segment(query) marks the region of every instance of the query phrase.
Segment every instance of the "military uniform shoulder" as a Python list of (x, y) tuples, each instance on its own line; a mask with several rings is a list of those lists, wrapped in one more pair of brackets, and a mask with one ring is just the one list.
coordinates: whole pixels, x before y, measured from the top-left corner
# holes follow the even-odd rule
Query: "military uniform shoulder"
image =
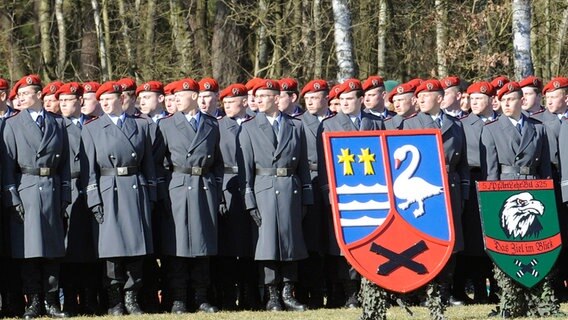
[(538, 111), (531, 114), (531, 117), (536, 116), (542, 115), (545, 111), (545, 109), (542, 109)]
[(14, 109), (11, 114), (7, 117), (6, 116), (6, 120), (12, 118), (17, 115), (20, 114), (21, 111), (16, 109)]
[(219, 121), (225, 118), (225, 115), (223, 114), (221, 115), (219, 115), (215, 117), (217, 121)]
[(282, 116), (293, 121), (295, 120), (296, 121), (301, 121), (301, 118), (297, 117), (299, 116), (290, 115), (283, 113), (282, 112)]
[(59, 114), (48, 111), (46, 112), (51, 116), (55, 118), (62, 119), (63, 119), (63, 116)]
[(213, 116), (207, 113), (203, 112), (202, 111), (200, 115), (203, 116), (204, 116), (210, 119), (218, 120), (219, 119), (215, 116)]
[(241, 124), (241, 126), (244, 125), (249, 125), (249, 122), (250, 124), (252, 120), (256, 118), (256, 116), (250, 116), (250, 117), (244, 120)]
[(526, 120), (530, 123), (537, 124), (542, 124), (542, 123), (541, 119), (533, 118), (532, 119), (532, 115), (531, 117)]
[(417, 117), (418, 113), (413, 113), (415, 114), (409, 115), (410, 116), (403, 118), (406, 120), (411, 119)]
[(87, 125), (99, 119), (99, 117), (98, 116), (94, 116), (92, 117), (86, 121), (85, 121), (83, 125)]
[(492, 120), (485, 123), (485, 126), (491, 125), (497, 123), (499, 119), (500, 118), (496, 118)]
[(322, 122), (327, 121), (331, 119), (334, 119), (337, 114), (338, 113), (334, 113), (330, 114), (326, 117), (322, 119)]

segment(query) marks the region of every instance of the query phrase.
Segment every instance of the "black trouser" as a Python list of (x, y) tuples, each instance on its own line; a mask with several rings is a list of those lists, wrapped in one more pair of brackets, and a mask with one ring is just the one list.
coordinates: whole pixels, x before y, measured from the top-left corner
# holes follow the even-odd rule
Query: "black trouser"
[(297, 282), (298, 278), (298, 265), (297, 261), (258, 261), (261, 272), (263, 278), (262, 282), (266, 285), (275, 285), (279, 284), (283, 282)]
[(316, 252), (309, 252), (309, 256), (306, 260), (299, 261), (299, 283), (300, 287), (310, 292), (315, 291), (322, 292), (324, 285), (324, 264), (323, 257), (320, 253)]
[(331, 282), (343, 281), (348, 280), (353, 280), (357, 281), (360, 280), (360, 276), (356, 270), (348, 263), (345, 257), (341, 256), (332, 256), (330, 255), (326, 257), (327, 263), (327, 270)]
[(79, 263), (67, 262), (61, 263), (61, 287), (65, 288), (84, 289), (82, 288), (95, 289), (100, 287), (100, 267), (98, 262)]
[(210, 264), (209, 257), (202, 257), (190, 258), (169, 256), (165, 258), (167, 262), (165, 265), (166, 270), (165, 274), (167, 283), (168, 290), (183, 289), (187, 289), (190, 283), (192, 288), (197, 289), (207, 288), (210, 283)]
[(105, 259), (105, 279), (104, 283), (106, 287), (114, 286), (117, 285), (122, 286), (125, 291), (137, 291), (142, 287), (143, 263), (143, 257), (139, 256), (137, 257), (127, 257), (111, 258)]
[(60, 263), (58, 259), (34, 258), (32, 259), (23, 259), (21, 263), (21, 269), (23, 292), (26, 294), (57, 293), (59, 289), (59, 283)]

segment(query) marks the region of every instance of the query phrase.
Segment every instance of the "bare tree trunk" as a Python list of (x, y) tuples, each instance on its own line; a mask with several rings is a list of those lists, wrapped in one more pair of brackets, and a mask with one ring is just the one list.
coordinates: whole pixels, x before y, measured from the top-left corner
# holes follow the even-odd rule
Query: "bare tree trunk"
[(40, 47), (43, 63), (45, 75), (48, 79), (52, 79), (56, 78), (53, 68), (53, 54), (51, 46), (50, 19), (50, 0), (41, 0), (39, 3), (38, 14), (40, 33)]
[(124, 0), (117, 0), (121, 25), (121, 31), (123, 38), (124, 51), (125, 51), (128, 69), (131, 76), (135, 76), (135, 71), (137, 67), (136, 62), (133, 55), (133, 48), (130, 40), (132, 37), (131, 31), (128, 22), (128, 18), (125, 5)]
[[(254, 73), (255, 76), (263, 76), (259, 73), (266, 67), (268, 60), (268, 44), (266, 28), (263, 24), (260, 24), (257, 31), (256, 51), (257, 53), (255, 60), (255, 64)], [(267, 5), (266, 0), (259, 0), (258, 4), (260, 12), (267, 12)], [(263, 71), (262, 74), (266, 74)]]
[(272, 12), (273, 14), (273, 19), (275, 19), (275, 29), (273, 33), (273, 47), (271, 67), (268, 74), (270, 78), (282, 77), (282, 62), (284, 54), (283, 53), (283, 41), (284, 23), (283, 10), (284, 12), (282, 1), (277, 0), (275, 7)]
[(332, 5), (334, 20), (334, 36), (338, 70), (337, 75), (337, 79), (340, 83), (349, 78), (352, 78), (356, 76), (356, 68), (353, 55), (352, 33), (351, 18), (351, 12), (348, 6), (348, 0), (332, 0)]
[(170, 0), (170, 24), (172, 28), (172, 36), (176, 51), (179, 57), (178, 61), (180, 61), (180, 71), (178, 76), (187, 76), (193, 68), (193, 63), (191, 51), (191, 36), (185, 26), (185, 21), (182, 14), (183, 10), (178, 0)]
[(534, 74), (534, 72), (530, 49), (531, 47), (530, 37), (531, 23), (531, 2), (528, 0), (513, 0), (512, 5), (513, 40), (514, 50), (514, 66), (516, 79), (521, 79), (530, 75)]
[[(111, 58), (109, 52), (111, 46), (110, 29), (110, 24), (108, 12), (108, 0), (102, 0), (102, 9), (103, 25), (102, 34), (99, 38), (99, 44), (101, 60), (101, 66), (103, 70), (103, 78), (106, 82), (113, 77), (113, 71)], [(106, 72), (104, 71), (105, 67), (102, 66), (102, 62), (103, 58), (106, 62)], [(97, 19), (98, 15), (95, 15), (95, 19)], [(98, 2), (98, 0), (94, 0)]]
[(448, 74), (447, 64), (447, 60), (445, 52), (447, 47), (447, 41), (448, 43), (447, 34), (446, 22), (447, 16), (447, 9), (446, 4), (444, 0), (436, 0), (435, 2), (436, 16), (437, 14), (436, 25), (436, 42), (437, 62), (438, 68), (437, 72), (438, 77), (446, 77)]
[(558, 29), (558, 34), (555, 49), (557, 50), (553, 56), (551, 69), (552, 75), (550, 76), (556, 76), (560, 74), (560, 70), (562, 54), (562, 47), (565, 42), (566, 36), (568, 29), (568, 7), (564, 9), (561, 22)]
[(386, 68), (386, 45), (387, 23), (387, 4), (386, 0), (379, 0), (379, 16), (377, 38), (378, 42), (377, 51), (377, 64), (378, 74), (381, 75), (385, 74)]
[(152, 59), (154, 46), (155, 13), (156, 14), (155, 10), (156, 4), (155, 0), (148, 0), (146, 9), (147, 11), (146, 21), (143, 23), (144, 27), (144, 40), (142, 44), (142, 50), (143, 54), (142, 73), (145, 80), (149, 80), (154, 78), (156, 69)]
[(201, 63), (202, 75), (210, 75), (212, 71), (209, 53), (209, 47), (210, 45), (206, 30), (207, 30), (207, 0), (197, 0), (195, 4), (195, 12), (188, 16), (188, 21), (195, 38), (195, 47), (197, 50), (197, 54), (199, 57), (199, 62)]
[[(541, 74), (542, 77), (546, 79), (550, 79), (552, 75), (552, 53), (551, 36), (550, 38), (551, 32), (551, 19), (547, 18), (550, 17), (550, 12), (551, 0), (546, 0), (545, 9), (545, 34), (547, 35), (544, 40), (545, 42), (545, 53), (543, 58), (545, 62), (544, 61), (543, 71)], [(568, 16), (567, 14), (565, 21), (568, 21)], [(568, 7), (565, 11), (568, 15)]]
[(67, 45), (66, 24), (64, 15), (63, 10), (63, 0), (55, 0), (55, 14), (57, 22), (58, 36), (58, 49), (57, 66), (55, 71), (57, 79), (65, 79), (65, 70), (67, 62)]
[(314, 78), (321, 78), (323, 73), (323, 46), (322, 25), (323, 27), (322, 19), (321, 4), (321, 0), (314, 0), (313, 3), (313, 11), (312, 9), (314, 20)]
[(0, 50), (4, 53), (7, 58), (4, 62), (8, 69), (10, 80), (16, 80), (22, 77), (25, 73), (21, 58), (20, 49), (14, 30), (13, 16), (14, 12), (6, 10), (6, 8), (2, 8), (0, 11), (0, 28), (3, 32), (0, 35)]
[[(78, 77), (81, 81), (85, 81), (99, 78), (101, 74), (100, 66), (103, 59), (99, 62), (97, 53), (100, 51), (99, 43), (100, 45), (101, 41), (104, 47), (104, 41), (101, 34), (99, 38), (99, 30), (102, 34), (102, 29), (100, 19), (100, 9), (98, 0), (85, 0), (83, 2), (81, 16), (83, 20), (83, 28), (84, 30), (81, 35), (79, 75)], [(105, 69), (101, 71), (106, 73), (106, 60), (105, 63)], [(92, 8), (92, 12), (88, 9), (88, 8)]]

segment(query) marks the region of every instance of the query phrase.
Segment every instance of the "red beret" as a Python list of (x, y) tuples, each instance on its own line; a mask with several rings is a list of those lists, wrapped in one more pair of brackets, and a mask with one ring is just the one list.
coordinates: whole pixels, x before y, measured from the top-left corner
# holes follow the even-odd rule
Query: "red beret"
[(424, 81), (416, 88), (415, 93), (416, 96), (421, 92), (425, 91), (430, 92), (438, 92), (443, 91), (443, 88), (439, 80), (435, 79), (430, 79), (425, 81)]
[(121, 94), (122, 92), (122, 87), (118, 82), (112, 81), (108, 81), (104, 83), (103, 83), (96, 92), (96, 99), (100, 101), (100, 97), (102, 94), (113, 93)]
[(397, 95), (410, 93), (414, 94), (416, 88), (413, 83), (408, 82), (400, 84), (393, 88), (389, 94), (388, 99), (389, 102), (393, 103), (393, 97)]
[(305, 95), (307, 93), (311, 92), (328, 91), (329, 87), (327, 81), (319, 79), (314, 79), (316, 80), (312, 80), (305, 85), (301, 92), (301, 96)]
[(164, 94), (167, 95), (173, 95), (174, 93), (173, 91), (175, 87), (175, 83), (178, 81), (173, 81), (175, 82), (171, 82), (164, 86)]
[(219, 90), (219, 86), (216, 80), (212, 78), (204, 78), (199, 81), (199, 91), (207, 91), (218, 92)]
[(147, 91), (151, 92), (155, 92), (161, 94), (165, 93), (164, 92), (163, 84), (161, 82), (152, 80), (145, 83), (141, 85), (136, 88), (136, 96), (140, 95), (139, 94), (139, 93)]
[(328, 96), (328, 102), (330, 102), (332, 100), (340, 98), (338, 97), (339, 93), (341, 85), (342, 84), (338, 84), (334, 86), (330, 89)]
[(278, 81), (269, 79), (257, 79), (255, 83), (253, 88), (252, 89), (252, 93), (255, 94), (257, 90), (269, 90), (280, 91), (280, 86)]
[(501, 89), (498, 90), (497, 95), (499, 100), (506, 94), (518, 91), (521, 91), (521, 89), (520, 85), (516, 82), (508, 82), (508, 83), (504, 85)]
[(257, 81), (262, 80), (261, 78), (255, 77), (251, 79), (245, 84), (245, 86), (249, 92), (250, 91), (254, 89), (253, 88), (255, 85)]
[(53, 81), (45, 86), (42, 90), (42, 97), (44, 97), (48, 95), (54, 95), (59, 89), (63, 84), (63, 82), (59, 81)]
[(384, 81), (382, 77), (378, 76), (369, 76), (362, 84), (362, 89), (365, 91), (381, 87), (384, 87)]
[(230, 85), (221, 91), (220, 94), (219, 99), (222, 100), (227, 97), (237, 97), (246, 96), (248, 91), (245, 85), (239, 83), (235, 83)]
[(362, 86), (360, 81), (357, 79), (347, 79), (340, 85), (339, 90), (337, 94), (337, 97), (344, 93), (348, 93), (352, 91), (362, 90)]
[(544, 86), (542, 93), (544, 95), (549, 91), (553, 91), (557, 89), (564, 88), (568, 88), (568, 78), (564, 77), (555, 77), (549, 82)]
[(9, 85), (8, 81), (2, 78), (0, 78), (0, 90), (7, 90), (9, 89)]
[(479, 81), (481, 82), (476, 82), (471, 85), (467, 88), (467, 94), (479, 93), (484, 94), (488, 96), (492, 96), (495, 95), (494, 88), (491, 84), (491, 83), (484, 81)]
[(452, 87), (461, 85), (460, 84), (460, 80), (458, 77), (454, 76), (450, 76), (445, 78), (440, 81), (443, 89), (445, 90), (446, 89)]
[(497, 90), (503, 87), (506, 83), (510, 82), (510, 81), (507, 77), (503, 76), (498, 76), (491, 81), (491, 85), (493, 86), (495, 90)]
[(407, 82), (409, 84), (415, 88), (419, 87), (418, 86), (424, 82), (424, 80), (420, 78), (414, 78)]
[(96, 93), (96, 92), (100, 87), (101, 86), (100, 83), (92, 81), (93, 82), (87, 82), (83, 83), (83, 89), (84, 89), (83, 93)]
[(135, 91), (136, 89), (136, 82), (131, 78), (122, 78), (115, 82), (118, 83), (121, 87), (123, 92), (124, 91)]
[(538, 92), (542, 91), (543, 87), (543, 84), (541, 79), (537, 77), (533, 76), (530, 76), (523, 79), (519, 82), (519, 84), (521, 88), (528, 87), (532, 87), (537, 88)]
[(294, 92), (298, 92), (298, 83), (296, 79), (290, 78), (283, 78), (279, 80), (281, 91)]
[(33, 74), (32, 75), (28, 75), (21, 78), (17, 83), (17, 90), (24, 87), (29, 86), (37, 86), (41, 87), (42, 86), (41, 81), (39, 75)]
[(173, 82), (172, 84), (173, 86), (172, 93), (176, 94), (174, 93), (181, 91), (190, 91), (199, 92), (199, 83), (193, 79), (189, 78), (185, 78), (178, 81)]
[(55, 94), (55, 98), (58, 99), (61, 94), (66, 95), (71, 95), (82, 96), (84, 91), (84, 90), (81, 84), (77, 82), (68, 82), (70, 83), (66, 83), (59, 88)]

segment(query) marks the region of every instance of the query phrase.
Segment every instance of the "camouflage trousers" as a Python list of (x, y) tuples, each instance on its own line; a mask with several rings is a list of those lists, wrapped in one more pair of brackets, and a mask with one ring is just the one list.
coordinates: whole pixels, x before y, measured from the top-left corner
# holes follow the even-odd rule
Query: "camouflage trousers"
[(514, 317), (541, 317), (561, 314), (559, 301), (556, 299), (552, 285), (552, 275), (550, 274), (539, 283), (529, 290), (515, 281), (496, 266), (494, 266), (494, 274), (498, 285), (501, 290), (500, 295), (499, 311), (503, 316)]

